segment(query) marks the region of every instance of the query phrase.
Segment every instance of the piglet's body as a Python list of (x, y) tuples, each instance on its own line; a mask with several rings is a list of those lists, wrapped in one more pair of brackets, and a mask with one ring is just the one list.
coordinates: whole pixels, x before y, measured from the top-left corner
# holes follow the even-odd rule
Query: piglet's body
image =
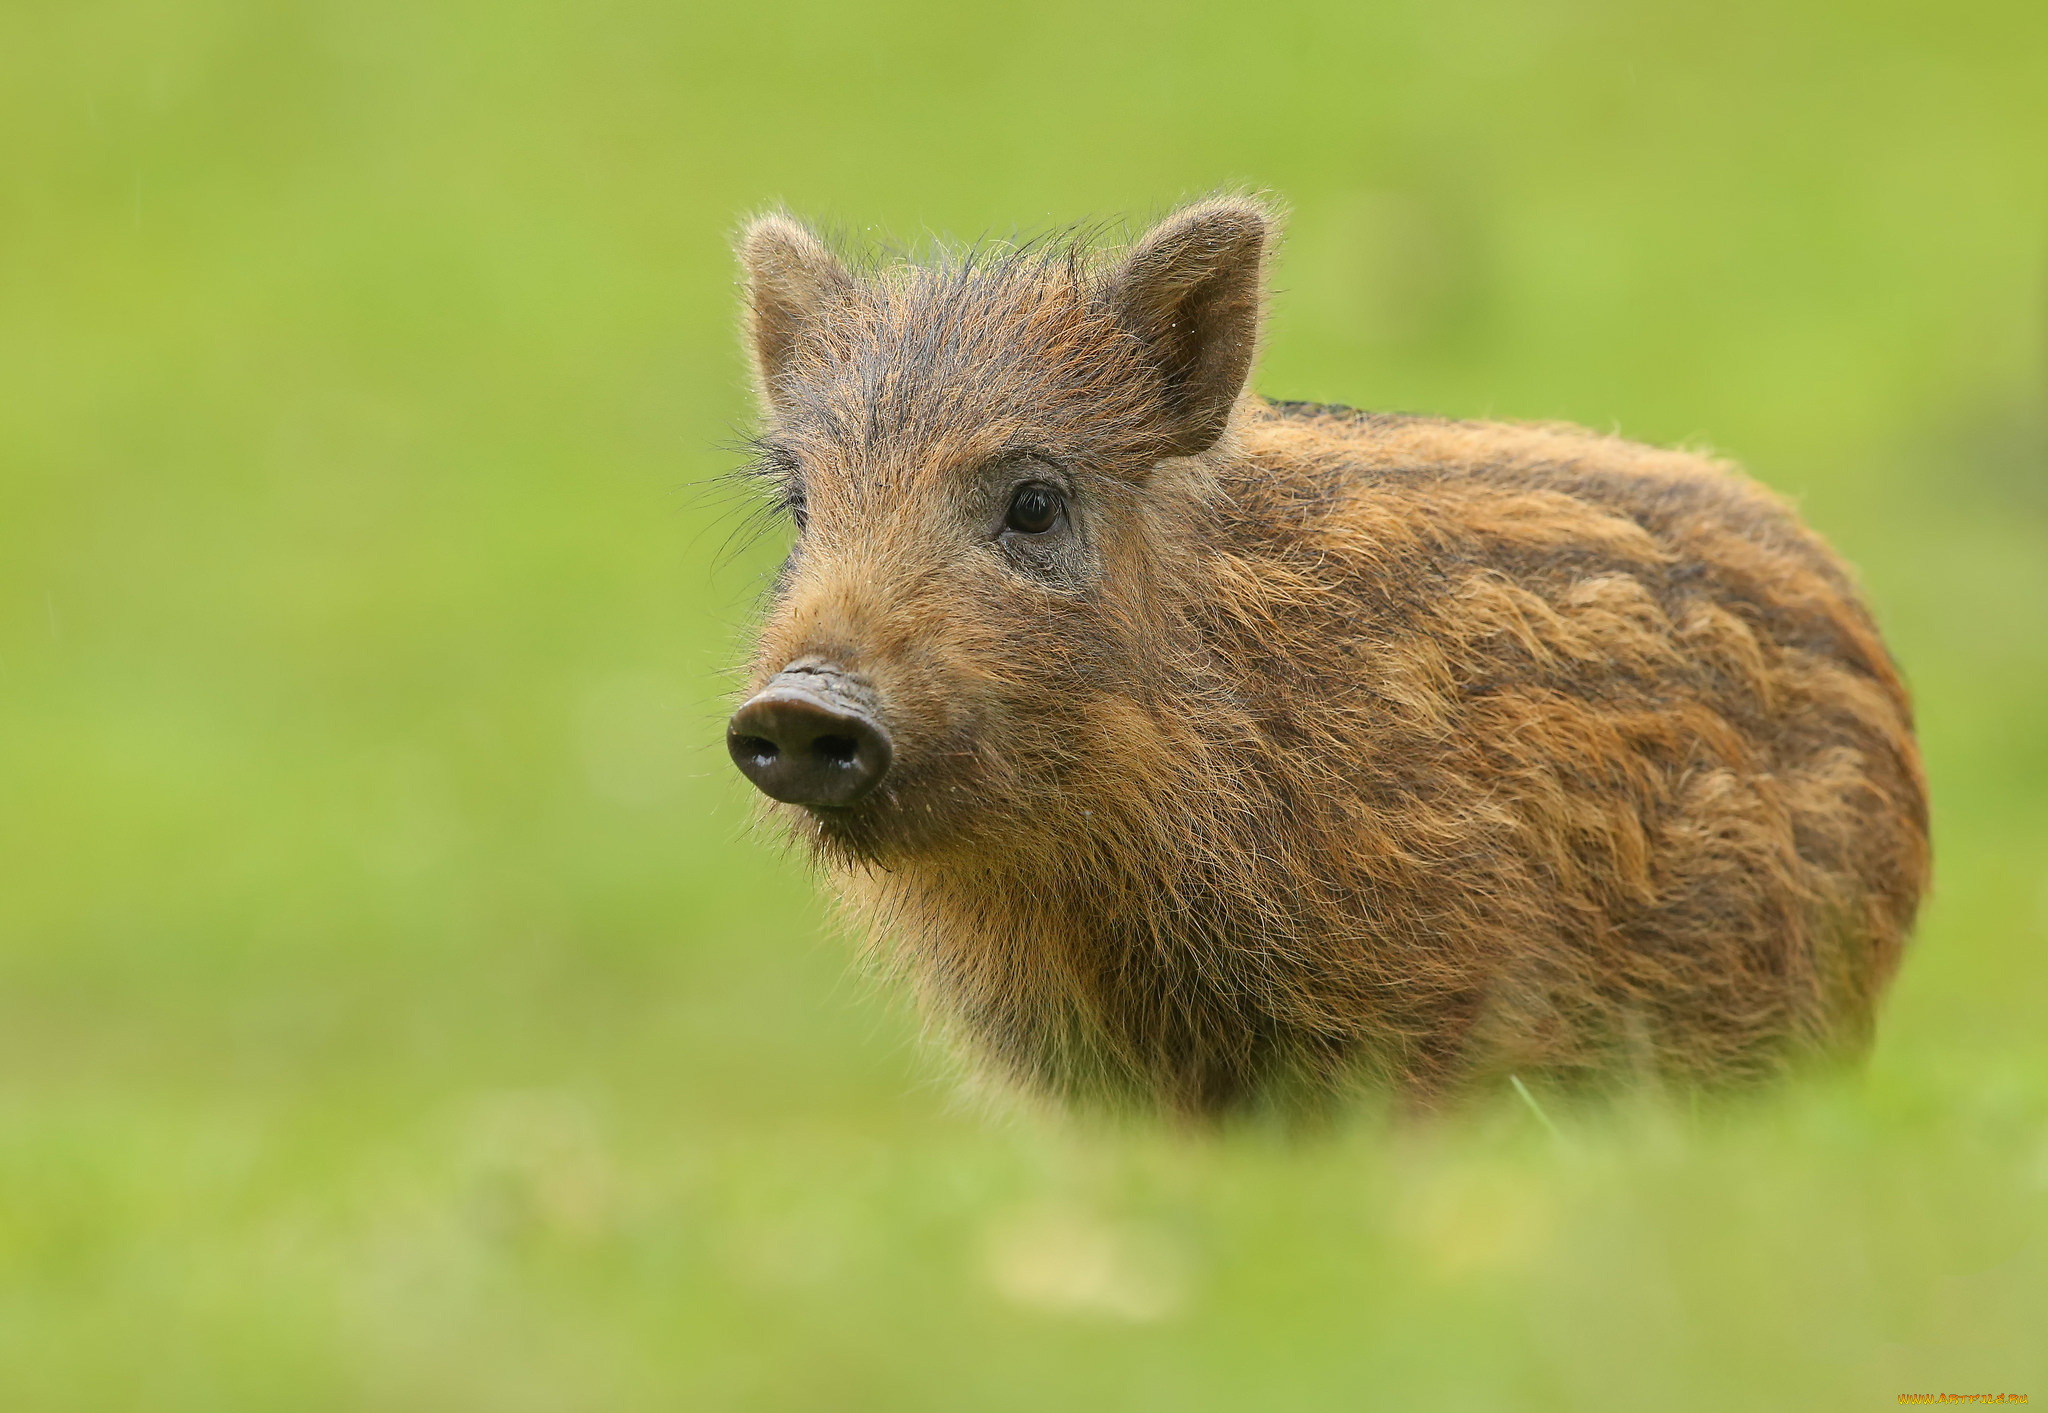
[(1060, 1097), (1144, 1103), (1201, 1116), (1376, 1086), (1425, 1103), (1507, 1074), (1739, 1084), (1867, 1046), (1875, 1006), (1900, 957), (1928, 871), (1925, 795), (1906, 693), (1846, 569), (1780, 501), (1723, 464), (1561, 427), (1452, 422), (1265, 401), (1248, 392), (1274, 220), (1260, 203), (1226, 198), (1181, 211), (1122, 253), (1060, 249), (853, 271), (794, 222), (764, 217), (744, 237), (751, 343), (766, 411), (762, 464), (802, 530), (762, 621), (750, 688), (729, 732), (734, 757), (826, 864), (840, 895), (954, 1038), (993, 1076)]

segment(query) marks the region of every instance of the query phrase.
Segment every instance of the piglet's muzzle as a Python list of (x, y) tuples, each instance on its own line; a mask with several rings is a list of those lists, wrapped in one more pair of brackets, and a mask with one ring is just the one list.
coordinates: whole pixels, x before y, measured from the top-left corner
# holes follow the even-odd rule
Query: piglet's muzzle
[(736, 766), (765, 794), (784, 802), (819, 808), (847, 807), (871, 792), (888, 772), (894, 755), (890, 737), (875, 711), (873, 690), (860, 678), (828, 663), (806, 660), (789, 665), (735, 713), (728, 724), (727, 747)]

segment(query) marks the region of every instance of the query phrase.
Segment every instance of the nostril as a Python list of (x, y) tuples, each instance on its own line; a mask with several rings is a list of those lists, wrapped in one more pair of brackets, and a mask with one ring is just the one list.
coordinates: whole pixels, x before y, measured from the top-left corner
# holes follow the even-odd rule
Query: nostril
[(737, 757), (744, 757), (761, 766), (772, 764), (781, 753), (778, 744), (764, 737), (752, 735), (735, 735), (731, 741), (732, 752)]
[(858, 755), (858, 743), (853, 737), (837, 735), (822, 735), (813, 742), (814, 752), (835, 764), (843, 766), (854, 764)]

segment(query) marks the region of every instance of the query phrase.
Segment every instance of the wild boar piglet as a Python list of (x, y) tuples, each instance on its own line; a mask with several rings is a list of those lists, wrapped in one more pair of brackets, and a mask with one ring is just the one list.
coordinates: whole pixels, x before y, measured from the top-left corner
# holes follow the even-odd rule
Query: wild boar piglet
[(749, 682), (728, 730), (730, 755), (822, 864), (839, 900), (983, 1075), (1031, 1093), (1200, 1115), (1316, 1104), (1360, 1088), (1426, 1106), (1507, 1076), (1721, 1086), (1766, 1079), (1811, 1058), (1860, 1054), (1928, 878), (1927, 806), (1907, 694), (1847, 568), (1780, 500), (1724, 463), (1562, 426), (1453, 421), (1266, 400), (1249, 391), (1277, 222), (1269, 203), (1233, 195), (1182, 208), (1125, 248), (1051, 242), (883, 262), (845, 259), (799, 222), (768, 214), (744, 230), (745, 330), (763, 407), (758, 464), (797, 531), (761, 616)]

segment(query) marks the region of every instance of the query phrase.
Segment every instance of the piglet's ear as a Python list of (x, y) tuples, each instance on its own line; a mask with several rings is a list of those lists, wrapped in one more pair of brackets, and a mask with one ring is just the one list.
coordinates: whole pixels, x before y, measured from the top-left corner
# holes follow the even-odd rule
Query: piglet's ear
[(1265, 257), (1277, 233), (1277, 217), (1267, 206), (1246, 197), (1212, 199), (1179, 211), (1148, 232), (1108, 280), (1108, 294), (1121, 320), (1140, 338), (1167, 385), (1173, 454), (1190, 455), (1208, 449), (1224, 431), (1232, 408), (1249, 376), (1259, 336)]
[(772, 405), (778, 383), (788, 371), (794, 356), (812, 330), (854, 291), (854, 279), (833, 253), (809, 230), (784, 214), (767, 214), (753, 220), (742, 233), (736, 248), (746, 276), (745, 328), (761, 393)]

